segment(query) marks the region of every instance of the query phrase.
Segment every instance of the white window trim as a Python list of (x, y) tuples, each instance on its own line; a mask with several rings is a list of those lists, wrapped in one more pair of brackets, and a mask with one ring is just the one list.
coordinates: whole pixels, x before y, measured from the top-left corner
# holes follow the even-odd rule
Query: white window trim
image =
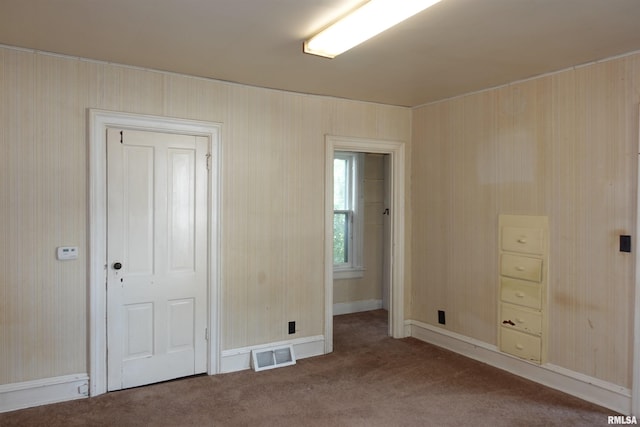
[(333, 267), (335, 280), (346, 279), (363, 278), (365, 269), (363, 264), (364, 252), (363, 239), (364, 230), (364, 153), (336, 151), (333, 158), (348, 158), (353, 162), (352, 175), (351, 180), (354, 181), (352, 185), (353, 222), (351, 227), (352, 235), (350, 243), (348, 256), (349, 262), (345, 264)]
[(352, 268), (334, 269), (333, 279), (335, 280), (358, 279), (364, 277), (364, 273), (365, 269), (361, 267), (360, 268), (356, 268), (350, 267)]

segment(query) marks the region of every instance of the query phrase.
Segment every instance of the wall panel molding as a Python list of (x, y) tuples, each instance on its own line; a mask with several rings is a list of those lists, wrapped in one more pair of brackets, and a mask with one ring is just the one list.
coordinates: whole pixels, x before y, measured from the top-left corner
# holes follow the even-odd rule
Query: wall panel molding
[(89, 397), (89, 379), (87, 373), (83, 373), (50, 378), (48, 378), (25, 382), (0, 385), (0, 413), (31, 407)]

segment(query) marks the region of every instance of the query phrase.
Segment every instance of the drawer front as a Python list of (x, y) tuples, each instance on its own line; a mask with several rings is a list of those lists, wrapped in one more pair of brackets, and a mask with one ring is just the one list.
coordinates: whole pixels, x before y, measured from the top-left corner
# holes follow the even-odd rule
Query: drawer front
[(542, 305), (541, 292), (541, 286), (533, 283), (504, 277), (501, 277), (501, 286), (500, 293), (502, 301), (536, 309), (541, 309)]
[(502, 227), (502, 250), (515, 252), (542, 255), (544, 249), (543, 230), (536, 228), (510, 227)]
[(501, 275), (535, 282), (542, 282), (542, 260), (537, 258), (532, 258), (507, 254), (503, 254), (501, 260)]
[(502, 326), (518, 330), (540, 336), (542, 333), (542, 320), (541, 313), (528, 310), (507, 304), (502, 304), (501, 309), (501, 317), (500, 321)]
[(524, 333), (509, 328), (501, 327), (501, 351), (511, 354), (524, 359), (540, 363), (541, 359), (541, 338)]

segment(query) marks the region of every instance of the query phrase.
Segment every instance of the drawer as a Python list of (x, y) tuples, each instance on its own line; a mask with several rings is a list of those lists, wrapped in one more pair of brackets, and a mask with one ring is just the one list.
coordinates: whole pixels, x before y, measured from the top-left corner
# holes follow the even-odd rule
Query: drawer
[(541, 338), (511, 329), (509, 328), (501, 327), (501, 343), (500, 347), (501, 351), (511, 354), (524, 359), (540, 363), (541, 361)]
[(512, 304), (501, 304), (501, 311), (500, 322), (503, 327), (511, 328), (539, 336), (542, 334), (542, 318), (541, 313), (511, 305)]
[(542, 229), (536, 228), (512, 227), (502, 227), (502, 237), (501, 246), (502, 250), (523, 253), (542, 255), (544, 252), (544, 234)]
[(536, 309), (542, 309), (541, 287), (540, 285), (529, 282), (504, 277), (500, 277), (500, 297), (502, 301)]
[(504, 276), (536, 282), (542, 282), (542, 260), (538, 258), (533, 258), (507, 254), (503, 254), (501, 260), (500, 273)]

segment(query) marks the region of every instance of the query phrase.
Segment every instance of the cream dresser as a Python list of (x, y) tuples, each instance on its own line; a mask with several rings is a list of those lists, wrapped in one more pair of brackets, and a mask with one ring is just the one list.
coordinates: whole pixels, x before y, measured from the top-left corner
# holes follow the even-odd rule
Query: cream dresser
[(547, 344), (547, 316), (546, 299), (548, 282), (549, 238), (548, 218), (545, 216), (499, 215), (499, 347), (501, 351), (537, 363), (545, 363)]

